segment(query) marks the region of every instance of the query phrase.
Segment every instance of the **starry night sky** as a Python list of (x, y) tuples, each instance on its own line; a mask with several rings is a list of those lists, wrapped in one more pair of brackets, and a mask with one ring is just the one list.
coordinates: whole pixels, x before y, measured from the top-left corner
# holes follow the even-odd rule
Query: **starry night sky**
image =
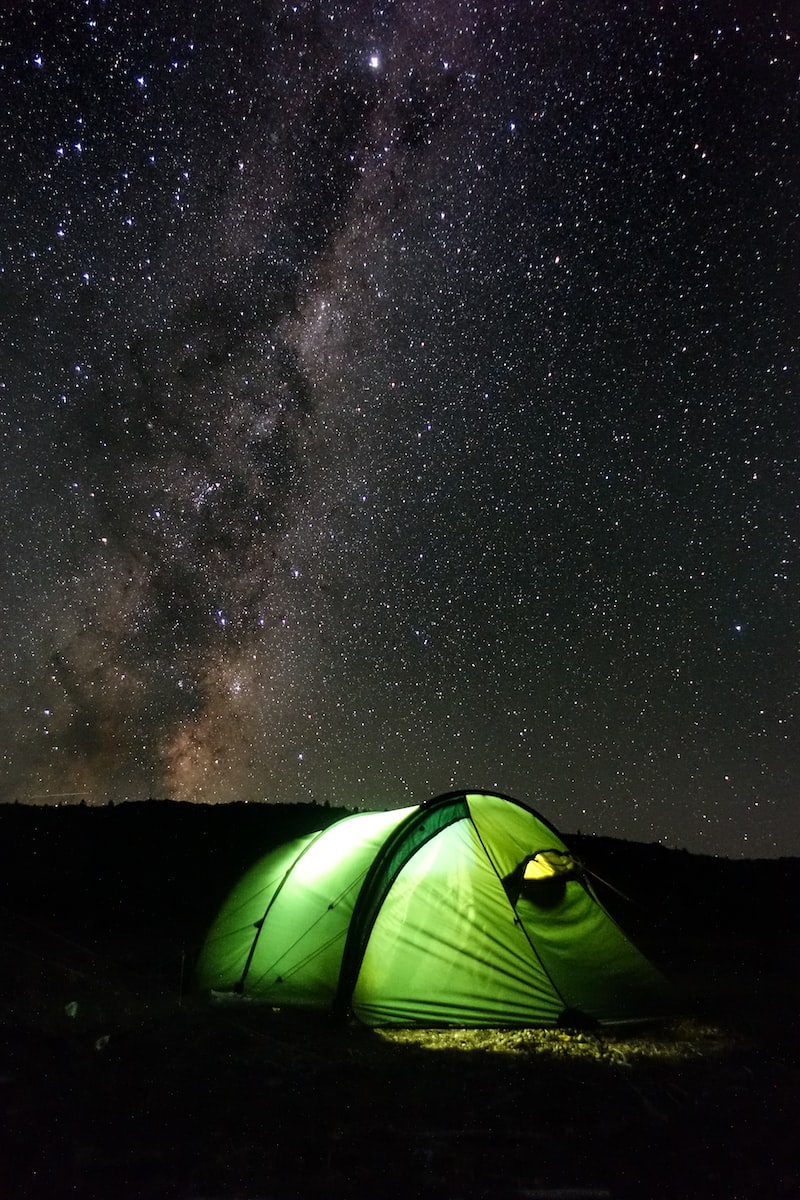
[(800, 854), (798, 346), (800, 147), (800, 18), (789, 2), (670, 0), (447, 0), (271, 2), (264, 0), (6, 0), (0, 19), (0, 379), (2, 543), (2, 799), (312, 800), (370, 808), (412, 803), (457, 786), (486, 786), (526, 799), (559, 826), (731, 855)]

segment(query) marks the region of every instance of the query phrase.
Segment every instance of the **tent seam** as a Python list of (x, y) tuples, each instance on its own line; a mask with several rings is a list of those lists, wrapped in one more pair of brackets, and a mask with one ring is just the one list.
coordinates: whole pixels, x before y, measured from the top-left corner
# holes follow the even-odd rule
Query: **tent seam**
[[(403, 868), (420, 848), (452, 824), (469, 817), (469, 810), (463, 792), (449, 795), (442, 807), (450, 807), (457, 812), (456, 800), (461, 800), (465, 809), (445, 824), (435, 828), (406, 855), (390, 880), (386, 880), (386, 860), (389, 856), (389, 847), (403, 849), (413, 831), (420, 826), (424, 829), (426, 821), (435, 810), (433, 806), (420, 806), (399, 826), (390, 835), (378, 851), (368, 872), (355, 903), (345, 943), (333, 1007), (333, 1011), (341, 1016), (349, 1010), (366, 948), (381, 906)], [(371, 876), (379, 883), (382, 894), (380, 904), (372, 904), (372, 911), (362, 923), (364, 927), (356, 938), (352, 931), (357, 928), (361, 910), (367, 907), (366, 889), (373, 884)], [(356, 961), (356, 947), (359, 954)]]
[(258, 942), (268, 915), (282, 889), (300, 861), (305, 855), (317, 842), (327, 830), (323, 829), (305, 845), (299, 853), (292, 861), (269, 900), (262, 916), (255, 924), (256, 930), (240, 977), (234, 986), (233, 990), (243, 994), (245, 981), (249, 972)]

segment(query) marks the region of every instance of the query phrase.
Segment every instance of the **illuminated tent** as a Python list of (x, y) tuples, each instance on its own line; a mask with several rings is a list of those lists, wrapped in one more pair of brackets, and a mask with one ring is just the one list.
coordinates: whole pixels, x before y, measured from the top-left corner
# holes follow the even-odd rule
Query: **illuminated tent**
[(270, 1005), (351, 1013), (368, 1025), (546, 1026), (589, 1019), (607, 1023), (650, 1017), (663, 1012), (663, 980), (603, 909), (584, 874), (552, 827), (524, 805), (494, 794), (453, 793), (414, 808), (352, 815), (319, 832), (278, 848), (254, 865), (230, 894), (209, 933), (198, 963), (198, 981), (202, 988), (240, 994)]

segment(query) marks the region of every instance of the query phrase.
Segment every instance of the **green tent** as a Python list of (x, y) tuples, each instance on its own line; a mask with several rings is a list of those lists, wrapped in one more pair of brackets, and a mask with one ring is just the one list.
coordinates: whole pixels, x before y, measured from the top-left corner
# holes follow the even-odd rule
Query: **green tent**
[(280, 847), (253, 866), (227, 899), (208, 936), (198, 963), (198, 982), (203, 988), (240, 994), (276, 1007), (295, 1007), (352, 1014), (368, 1025), (546, 1026), (586, 1019), (609, 1023), (651, 1017), (664, 1012), (663, 980), (603, 909), (584, 874), (554, 829), (526, 806), (496, 794), (458, 792), (443, 796), (414, 808), (351, 815), (320, 832)]

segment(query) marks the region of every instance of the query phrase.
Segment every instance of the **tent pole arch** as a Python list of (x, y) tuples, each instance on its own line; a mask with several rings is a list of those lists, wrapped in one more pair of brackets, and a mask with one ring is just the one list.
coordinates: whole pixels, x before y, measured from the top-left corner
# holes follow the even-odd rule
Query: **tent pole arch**
[(380, 909), (392, 885), (402, 869), (416, 851), (446, 827), (469, 817), (469, 810), (464, 793), (454, 793), (427, 805), (423, 805), (403, 822), (387, 840), (377, 855), (366, 877), (354, 909), (345, 944), (336, 992), (332, 1009), (335, 1015), (342, 1017), (347, 1015), (365, 951)]

